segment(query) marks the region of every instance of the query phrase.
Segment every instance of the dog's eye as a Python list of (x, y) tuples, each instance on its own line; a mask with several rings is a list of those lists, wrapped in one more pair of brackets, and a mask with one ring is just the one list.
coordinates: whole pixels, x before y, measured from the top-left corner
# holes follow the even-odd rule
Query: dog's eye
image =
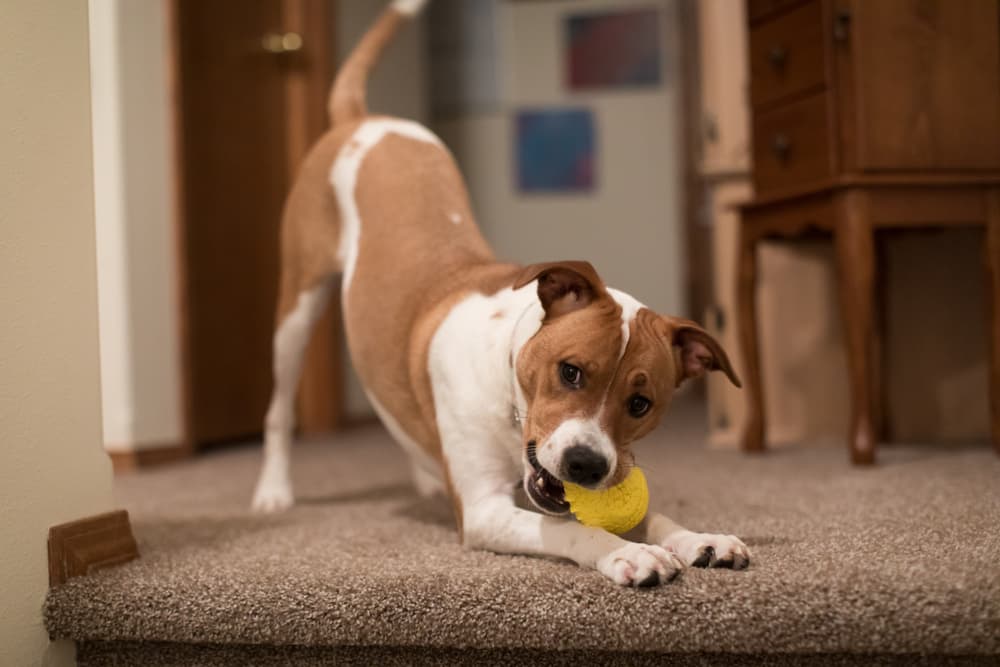
[(568, 388), (577, 389), (582, 386), (583, 378), (583, 371), (579, 368), (571, 364), (565, 362), (561, 362), (559, 368), (561, 380)]
[(652, 405), (650, 400), (643, 396), (637, 394), (632, 396), (628, 400), (628, 410), (630, 415), (635, 418), (639, 418), (643, 416), (648, 412)]

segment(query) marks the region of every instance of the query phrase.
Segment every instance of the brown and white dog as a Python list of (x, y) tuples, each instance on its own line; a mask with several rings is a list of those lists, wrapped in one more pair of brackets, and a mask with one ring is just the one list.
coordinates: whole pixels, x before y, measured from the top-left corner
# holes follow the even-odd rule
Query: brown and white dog
[[(294, 502), (288, 473), (295, 394), (308, 337), (340, 274), (343, 312), (352, 360), (380, 419), (411, 457), (416, 484), (422, 494), (445, 490), (452, 498), (463, 545), (500, 552), (561, 557), (597, 570), (619, 584), (645, 586), (670, 581), (685, 565), (744, 567), (750, 562), (747, 547), (734, 536), (696, 533), (655, 512), (646, 517), (643, 542), (635, 542), (573, 521), (563, 496), (563, 480), (599, 489), (620, 482), (634, 464), (629, 445), (655, 428), (681, 381), (717, 369), (739, 384), (723, 349), (694, 322), (655, 314), (630, 296), (605, 286), (591, 265), (577, 260), (526, 266), (498, 263), (476, 227), (464, 183), (448, 150), (430, 131), (411, 121), (367, 115), (364, 89), (369, 72), (402, 23), (420, 11), (426, 0), (394, 0), (360, 42), (339, 73), (330, 98), (332, 127), (307, 156), (285, 206), (281, 238), (282, 272), (274, 347), (275, 388), (266, 419), (264, 461), (253, 504), (259, 511), (282, 511)], [(514, 502), (518, 485), (539, 511), (520, 509)]]

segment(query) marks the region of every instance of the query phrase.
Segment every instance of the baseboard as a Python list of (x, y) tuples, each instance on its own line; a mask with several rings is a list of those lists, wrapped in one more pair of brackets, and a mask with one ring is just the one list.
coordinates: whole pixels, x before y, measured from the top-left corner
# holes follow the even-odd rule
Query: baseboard
[(111, 459), (114, 472), (118, 474), (132, 472), (141, 468), (147, 468), (178, 461), (192, 456), (195, 450), (189, 443), (179, 443), (133, 450), (108, 451), (108, 455)]
[(49, 529), (48, 546), (50, 588), (59, 585), (74, 577), (85, 575), (97, 570), (122, 564), (139, 557), (138, 549), (131, 527), (127, 511), (119, 510), (54, 526)]
[(343, 416), (338, 426), (338, 431), (347, 431), (355, 429), (363, 428), (381, 424), (381, 421), (375, 413), (368, 414)]

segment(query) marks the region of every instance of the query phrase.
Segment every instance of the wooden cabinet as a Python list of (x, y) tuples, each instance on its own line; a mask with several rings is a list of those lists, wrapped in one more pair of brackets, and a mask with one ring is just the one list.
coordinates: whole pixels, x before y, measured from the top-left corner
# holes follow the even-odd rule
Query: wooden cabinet
[(753, 106), (758, 110), (794, 97), (822, 91), (827, 88), (828, 80), (827, 54), (823, 37), (824, 25), (821, 2), (808, 2), (754, 26), (750, 33), (751, 98)]
[(751, 76), (753, 180), (757, 200), (742, 208), (739, 279), (740, 321), (748, 389), (748, 413), (743, 447), (757, 450), (764, 446), (763, 399), (757, 355), (755, 307), (756, 243), (765, 238), (791, 238), (810, 232), (829, 234), (835, 242), (852, 398), (852, 428), (849, 438), (854, 462), (871, 462), (881, 430), (879, 347), (872, 291), (878, 275), (875, 233), (883, 228), (978, 226), (985, 228), (986, 273), (991, 296), (991, 422), (994, 442), (1000, 453), (1000, 2), (996, 0), (747, 0)]
[(852, 114), (854, 122), (843, 125), (844, 168), (862, 170), (1000, 170), (1000, 80), (998, 42), (998, 2), (992, 0), (856, 0), (835, 6), (832, 21), (845, 23), (844, 39), (833, 41), (838, 83), (845, 91), (840, 110), (845, 117)]
[(753, 180), (757, 193), (779, 192), (783, 189), (821, 184), (832, 178), (836, 172), (835, 152), (831, 136), (831, 122), (828, 110), (829, 97), (825, 92), (784, 104), (777, 108), (754, 114), (753, 127)]
[[(751, 92), (754, 115), (754, 163), (769, 167), (756, 170), (755, 185), (760, 196), (804, 185), (817, 185), (843, 174), (1000, 170), (1000, 85), (998, 81), (1000, 18), (995, 0), (816, 0), (778, 4), (769, 12), (751, 14), (750, 37)], [(829, 168), (818, 170), (820, 161)], [(814, 153), (823, 150), (822, 160)]]

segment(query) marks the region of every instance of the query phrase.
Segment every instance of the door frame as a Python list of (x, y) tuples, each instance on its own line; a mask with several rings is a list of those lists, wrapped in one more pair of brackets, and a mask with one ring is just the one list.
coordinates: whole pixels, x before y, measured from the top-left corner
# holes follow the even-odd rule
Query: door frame
[[(285, 129), (287, 134), (287, 170), (294, 175), (312, 143), (329, 128), (326, 101), (333, 77), (335, 48), (334, 37), (335, 0), (277, 0), (281, 6), (282, 25), (276, 27), (279, 31), (299, 33), (306, 48), (295, 57), (305, 59), (306, 67), (290, 68), (285, 90), (289, 118), (301, 118), (303, 122), (289, 122)], [(191, 308), (188, 299), (188, 275), (185, 259), (186, 236), (184, 172), (184, 91), (180, 63), (179, 0), (167, 0), (166, 5), (167, 41), (166, 54), (169, 101), (172, 191), (174, 202), (174, 229), (176, 290), (180, 353), (180, 375), (183, 437), (176, 458), (192, 455), (199, 448), (194, 435), (193, 416), (193, 358), (190, 337)], [(314, 329), (305, 359), (297, 406), (299, 430), (307, 435), (335, 430), (341, 424), (344, 397), (339, 294), (337, 294)], [(274, 253), (281, 251), (276, 237)], [(259, 417), (263, 426), (264, 414)]]

